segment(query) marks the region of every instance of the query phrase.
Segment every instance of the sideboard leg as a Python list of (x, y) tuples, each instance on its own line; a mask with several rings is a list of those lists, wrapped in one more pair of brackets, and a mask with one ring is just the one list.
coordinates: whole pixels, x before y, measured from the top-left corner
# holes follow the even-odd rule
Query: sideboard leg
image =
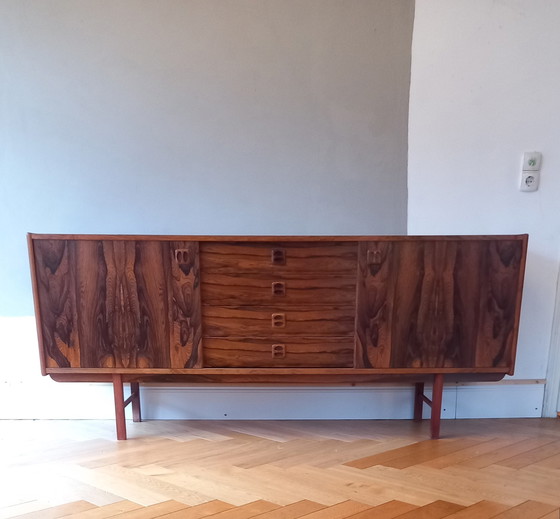
[(442, 399), (444, 374), (435, 374), (433, 384), (431, 404), (431, 435), (432, 439), (438, 439), (440, 436), (440, 425), (441, 415)]
[(424, 390), (424, 382), (420, 382), (415, 384), (415, 389), (414, 412), (414, 421), (421, 421), (423, 416)]
[(142, 420), (141, 416), (140, 393), (140, 386), (138, 382), (130, 382), (131, 396), (131, 402), (132, 408), (133, 422), (141, 422)]
[(125, 413), (125, 409), (122, 374), (113, 374), (112, 378), (113, 380), (113, 384), (115, 408), (116, 430), (118, 440), (127, 440)]

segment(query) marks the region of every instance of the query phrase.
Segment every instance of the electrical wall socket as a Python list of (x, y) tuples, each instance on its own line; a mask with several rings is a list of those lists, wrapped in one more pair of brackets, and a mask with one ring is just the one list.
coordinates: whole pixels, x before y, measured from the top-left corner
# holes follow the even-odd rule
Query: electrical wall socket
[(539, 181), (540, 171), (522, 171), (520, 187), (520, 191), (527, 192), (532, 192), (537, 190), (539, 185)]

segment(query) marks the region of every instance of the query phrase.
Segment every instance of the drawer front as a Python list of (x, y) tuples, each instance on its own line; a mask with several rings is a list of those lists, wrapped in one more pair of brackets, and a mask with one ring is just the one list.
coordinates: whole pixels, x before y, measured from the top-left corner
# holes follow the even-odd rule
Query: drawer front
[(348, 338), (320, 338), (314, 339), (288, 338), (284, 341), (273, 341), (265, 339), (243, 338), (233, 339), (209, 338), (204, 340), (204, 367), (222, 367), (226, 368), (243, 367), (299, 367), (321, 368), (336, 367), (353, 367), (353, 341)]
[(203, 306), (202, 311), (203, 319), (203, 336), (208, 337), (270, 337), (300, 335), (304, 337), (319, 336), (352, 336), (354, 331), (354, 307), (292, 307), (288, 309), (275, 307), (251, 307), (237, 306), (233, 307)]
[(202, 242), (200, 246), (200, 261), (203, 274), (216, 273), (242, 275), (250, 273), (267, 273), (273, 276), (285, 272), (338, 272), (356, 276), (357, 270), (357, 243), (351, 242), (313, 242), (291, 243), (278, 242), (248, 243), (208, 243)]
[(242, 276), (234, 274), (221, 274), (213, 273), (203, 276), (201, 280), (201, 289), (202, 299), (206, 304), (217, 305), (278, 305), (305, 304), (322, 305), (327, 304), (354, 305), (356, 296), (356, 276), (346, 276), (333, 273), (328, 275), (319, 276), (311, 273), (306, 273), (299, 275), (283, 272), (272, 277), (267, 274), (255, 274)]

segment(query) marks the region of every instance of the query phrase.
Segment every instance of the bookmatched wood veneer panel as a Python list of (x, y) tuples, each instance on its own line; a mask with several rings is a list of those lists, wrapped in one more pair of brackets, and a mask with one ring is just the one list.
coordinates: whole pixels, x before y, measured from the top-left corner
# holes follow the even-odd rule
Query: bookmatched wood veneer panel
[(33, 245), (45, 367), (122, 368), (175, 368), (196, 367), (201, 365), (201, 340), (199, 279), (197, 244), (184, 242), (105, 240), (36, 240)]
[(118, 240), (76, 241), (76, 286), (79, 333), (81, 341), (82, 367), (170, 367), (169, 344), (169, 313), (167, 295), (167, 260), (162, 243), (150, 241), (126, 242)]
[(414, 367), (513, 367), (525, 254), (526, 241), (521, 239), (469, 240), (435, 240), (431, 241), (368, 242), (359, 244), (356, 367)]

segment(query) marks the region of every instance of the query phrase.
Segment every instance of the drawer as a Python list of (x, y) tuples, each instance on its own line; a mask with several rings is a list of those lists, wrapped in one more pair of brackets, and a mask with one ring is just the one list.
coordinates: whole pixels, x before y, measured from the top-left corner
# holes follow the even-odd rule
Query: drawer
[(354, 307), (338, 307), (334, 306), (314, 307), (291, 307), (287, 309), (281, 307), (217, 306), (202, 306), (203, 337), (272, 337), (298, 335), (306, 337), (311, 336), (353, 336), (355, 323)]
[(304, 273), (300, 274), (284, 272), (275, 274), (272, 278), (269, 274), (248, 274), (244, 276), (233, 274), (224, 274), (212, 273), (202, 276), (201, 283), (202, 300), (207, 304), (218, 305), (277, 305), (306, 304), (321, 305), (325, 304), (354, 305), (356, 297), (356, 277), (340, 275), (333, 273), (327, 275), (319, 276), (313, 273)]
[(276, 274), (284, 272), (338, 272), (356, 276), (357, 270), (357, 242), (292, 242), (232, 243), (222, 242), (218, 243), (200, 242), (200, 262), (203, 275), (211, 272), (229, 274), (265, 273)]
[(266, 339), (242, 338), (231, 339), (217, 338), (204, 339), (204, 367), (222, 367), (226, 368), (245, 367), (314, 367), (318, 368), (339, 367), (353, 367), (354, 346), (352, 338), (346, 337), (342, 338), (322, 338), (312, 339), (290, 338), (283, 341), (274, 342)]

